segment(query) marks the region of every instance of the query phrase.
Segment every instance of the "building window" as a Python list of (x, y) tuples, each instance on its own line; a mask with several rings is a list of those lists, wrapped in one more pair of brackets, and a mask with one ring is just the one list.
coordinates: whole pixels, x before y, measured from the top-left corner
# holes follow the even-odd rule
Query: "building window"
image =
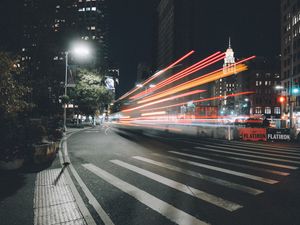
[(265, 114), (271, 114), (271, 108), (269, 107), (265, 107)]
[(277, 115), (281, 114), (281, 110), (280, 107), (274, 107), (274, 114), (278, 114)]
[(262, 112), (262, 111), (261, 107), (256, 107), (255, 110), (255, 114), (261, 114)]

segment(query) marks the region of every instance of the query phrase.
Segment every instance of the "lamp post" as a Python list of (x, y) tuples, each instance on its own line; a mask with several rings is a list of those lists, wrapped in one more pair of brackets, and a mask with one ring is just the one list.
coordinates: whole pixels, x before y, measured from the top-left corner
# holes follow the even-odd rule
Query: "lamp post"
[[(65, 97), (67, 96), (68, 78), (68, 60), (69, 54), (74, 54), (75, 56), (82, 57), (88, 57), (86, 56), (90, 55), (90, 47), (85, 42), (82, 42), (75, 44), (71, 50), (65, 52), (65, 76), (64, 89), (64, 93)], [(65, 103), (64, 102), (63, 109), (64, 109), (63, 114), (63, 129), (65, 133), (67, 131), (66, 122), (67, 116), (67, 112), (66, 108), (67, 104)]]
[[(66, 98), (67, 94), (67, 83), (68, 67), (68, 57), (69, 53), (67, 50), (65, 53), (65, 75), (64, 90), (64, 95)], [(63, 129), (65, 133), (67, 131), (66, 122), (66, 102), (63, 102), (63, 110), (64, 108), (63, 115)]]

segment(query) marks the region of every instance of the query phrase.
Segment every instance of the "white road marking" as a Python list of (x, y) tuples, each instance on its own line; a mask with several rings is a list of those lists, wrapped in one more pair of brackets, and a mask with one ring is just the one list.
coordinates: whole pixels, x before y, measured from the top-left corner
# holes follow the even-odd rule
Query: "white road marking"
[[(73, 175), (77, 181), (79, 185), (88, 199), (90, 204), (91, 204), (105, 225), (114, 225), (114, 224), (110, 218), (106, 213), (103, 208), (96, 199), (85, 184), (75, 169), (72, 165), (68, 155), (67, 144), (67, 140), (64, 140), (63, 147), (65, 162), (70, 162), (69, 167)], [(62, 165), (63, 163), (62, 151), (59, 151), (60, 161)], [(68, 175), (69, 179), (73, 184), (75, 189), (77, 190), (69, 174)], [(91, 221), (93, 222), (88, 224), (95, 224), (95, 222)], [(85, 211), (89, 212), (87, 208), (86, 207)], [(78, 194), (81, 199), (82, 199), (80, 195)], [(84, 205), (83, 200), (82, 200), (82, 205), (83, 203)], [(88, 215), (91, 217), (90, 213)], [(69, 136), (70, 137), (73, 133)], [(67, 172), (68, 174), (68, 171), (64, 171)]]
[[(278, 171), (267, 169), (259, 168), (251, 166), (243, 165), (236, 163), (228, 162), (221, 160), (217, 160), (206, 157), (195, 155), (195, 158), (204, 160), (214, 162), (221, 163), (227, 165), (231, 165), (243, 168), (259, 171), (266, 172), (283, 176), (288, 176), (289, 174), (290, 173)], [(190, 150), (182, 149), (184, 151), (188, 151)], [(171, 152), (172, 154), (172, 151), (168, 151)]]
[(249, 149), (253, 151), (254, 152), (260, 151), (261, 152), (268, 152), (279, 153), (283, 154), (288, 155), (300, 156), (300, 152), (298, 151), (280, 150), (275, 150), (273, 147), (272, 149), (268, 148), (259, 147), (255, 146), (251, 147), (243, 145), (235, 145), (223, 143), (224, 144), (214, 143), (214, 145), (215, 147), (224, 146), (233, 148), (236, 147), (240, 149)]
[[(235, 183), (221, 179), (209, 176), (196, 172), (189, 170), (184, 169), (170, 164), (160, 162), (150, 159), (138, 156), (137, 156), (132, 157), (137, 160), (138, 160), (152, 164), (158, 166), (174, 171), (200, 179), (213, 183), (229, 188), (248, 193), (248, 194), (257, 195), (263, 193), (263, 191), (258, 189)], [(154, 154), (152, 155), (157, 155), (161, 156), (158, 154)]]
[[(232, 141), (229, 143), (235, 144), (233, 145), (248, 146), (250, 145), (256, 147), (260, 146), (259, 147), (275, 149), (282, 150), (291, 150), (291, 151), (293, 150), (297, 152), (299, 152), (299, 148), (297, 147), (285, 146), (287, 147), (281, 146), (279, 148), (279, 146), (264, 144), (248, 142), (242, 142)], [(228, 143), (226, 142), (221, 142), (224, 143)]]
[[(74, 183), (68, 171), (69, 170), (64, 170), (64, 174), (71, 190), (73, 195), (80, 210), (87, 224), (88, 225), (96, 225), (96, 223), (90, 213), (85, 204)], [(59, 159), (61, 163), (61, 166), (63, 163), (63, 158), (62, 153), (63, 152), (59, 151)], [(64, 141), (65, 142), (66, 142), (65, 138)]]
[(127, 169), (149, 178), (155, 181), (177, 190), (185, 193), (192, 196), (200, 199), (214, 205), (229, 211), (231, 212), (243, 207), (243, 206), (216, 196), (200, 190), (187, 185), (170, 179), (160, 175), (154, 173), (135, 166), (121, 161), (119, 160), (109, 160), (113, 163)]
[(232, 147), (227, 147), (211, 145), (202, 145), (205, 147), (216, 148), (221, 149), (219, 148), (229, 150), (240, 152), (242, 152), (251, 153), (259, 155), (272, 156), (283, 158), (298, 159), (300, 159), (300, 157), (294, 156), (280, 155), (282, 154), (267, 153), (263, 152), (251, 151), (242, 149), (238, 149), (231, 146)]
[(285, 165), (281, 164), (272, 163), (263, 161), (254, 160), (248, 159), (237, 157), (229, 156), (218, 154), (208, 152), (207, 154), (213, 155), (214, 156), (221, 157), (229, 159), (231, 159), (235, 160), (248, 162), (257, 164), (266, 165), (274, 167), (282, 168), (286, 169), (290, 169), (294, 170), (298, 169), (298, 167)]
[(180, 225), (185, 225), (189, 224), (198, 225), (205, 225), (209, 224), (200, 220), (173, 206), (138, 188), (130, 184), (99, 168), (92, 164), (83, 164), (84, 167), (102, 179), (124, 192), (133, 197), (150, 208), (157, 212), (161, 214), (172, 221)]
[[(218, 167), (213, 166), (205, 164), (192, 161), (174, 157), (168, 156), (167, 157), (175, 161), (181, 162), (192, 165), (204, 168), (221, 172), (237, 176), (250, 179), (261, 182), (269, 184), (274, 184), (280, 182), (278, 181), (253, 175), (235, 171)], [(182, 155), (186, 153), (184, 153), (179, 154)], [(173, 151), (172, 153), (174, 153)], [(179, 151), (178, 153), (180, 153)]]
[(84, 193), (88, 199), (89, 204), (91, 204), (94, 208), (97, 213), (105, 225), (114, 225), (114, 224), (108, 215), (103, 208), (99, 203), (92, 193), (90, 191), (78, 174), (74, 167), (73, 167), (71, 163), (69, 166), (75, 178), (82, 189)]
[[(300, 152), (298, 148), (294, 148), (288, 147), (287, 148), (275, 146), (269, 145), (260, 144), (248, 142), (247, 143), (243, 143), (234, 141), (226, 142), (222, 141), (221, 143), (217, 142), (216, 144), (223, 144), (231, 146), (247, 147), (247, 146), (251, 145), (254, 147), (263, 148), (267, 149), (272, 148), (275, 152), (275, 150), (279, 151), (285, 151), (297, 153)], [(204, 144), (203, 142), (189, 141), (191, 140), (181, 139), (177, 139), (179, 140), (186, 143), (198, 145)]]
[(112, 128), (108, 127), (105, 129), (105, 135), (108, 135), (108, 131)]
[(232, 152), (219, 150), (214, 149), (210, 149), (202, 147), (194, 147), (195, 149), (199, 149), (215, 152), (228, 154), (242, 156), (250, 157), (255, 158), (271, 160), (276, 161), (285, 162), (289, 163), (300, 164), (300, 161), (296, 161), (292, 160), (281, 159), (270, 157), (260, 156), (248, 154)]

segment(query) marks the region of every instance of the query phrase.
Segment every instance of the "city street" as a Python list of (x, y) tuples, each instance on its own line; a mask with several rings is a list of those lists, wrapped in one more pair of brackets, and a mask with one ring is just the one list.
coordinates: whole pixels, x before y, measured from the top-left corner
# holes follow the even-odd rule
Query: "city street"
[(93, 129), (82, 131), (74, 134), (69, 137), (63, 153), (65, 160), (72, 161), (69, 170), (73, 181), (88, 210), (92, 216), (96, 224), (115, 224), (124, 225), (147, 224), (151, 225), (184, 224), (200, 224), (231, 225), (235, 224), (252, 225), (293, 225), (300, 224), (299, 210), (300, 206), (300, 174), (298, 168), (300, 164), (300, 153), (299, 146), (290, 144), (230, 142), (222, 140), (198, 140), (189, 138), (165, 136), (144, 135), (98, 127)]

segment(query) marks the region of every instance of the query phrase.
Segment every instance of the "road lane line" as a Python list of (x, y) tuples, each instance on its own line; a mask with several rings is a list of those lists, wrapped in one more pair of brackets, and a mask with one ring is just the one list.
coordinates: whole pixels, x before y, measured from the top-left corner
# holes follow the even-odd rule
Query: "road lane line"
[[(264, 165), (286, 169), (296, 170), (299, 168), (295, 166), (290, 166), (281, 164), (268, 162), (255, 160), (251, 159), (247, 159), (238, 157), (223, 155), (215, 153), (207, 152), (204, 153), (210, 155), (224, 158), (229, 159), (231, 159), (239, 161), (248, 162), (258, 164)], [(183, 151), (188, 151), (185, 149), (183, 149)], [(202, 151), (201, 153), (203, 153)]]
[[(223, 144), (231, 146), (246, 147), (250, 145), (250, 144), (256, 147), (254, 143), (247, 142), (247, 145), (242, 143), (232, 141), (228, 142), (221, 141), (223, 142), (219, 143), (220, 141), (219, 139), (218, 142), (215, 144)], [(266, 149), (271, 148), (275, 149), (274, 148), (278, 150), (292, 152), (296, 153), (300, 153), (300, 151), (297, 149), (291, 148), (295, 150), (293, 151), (290, 147), (288, 151), (286, 148), (278, 148), (277, 146), (265, 145), (261, 145), (265, 147)], [(183, 139), (178, 139), (178, 141), (181, 141), (186, 143), (198, 145), (201, 144), (205, 145), (204, 144), (203, 142), (199, 142)], [(204, 143), (212, 143), (208, 141), (207, 141)], [(264, 148), (262, 147), (257, 147), (260, 148)]]
[(103, 208), (99, 203), (92, 193), (90, 191), (81, 178), (73, 166), (70, 163), (69, 167), (71, 170), (73, 174), (73, 175), (82, 189), (84, 193), (88, 199), (89, 204), (92, 205), (95, 210), (105, 225), (114, 225), (114, 224), (108, 215)]
[(294, 156), (290, 156), (277, 154), (261, 152), (252, 151), (241, 149), (239, 149), (231, 147), (227, 147), (211, 145), (203, 145), (203, 146), (211, 148), (216, 148), (220, 149), (220, 148), (222, 149), (231, 150), (239, 152), (243, 152), (255, 154), (260, 155), (269, 156), (273, 156), (282, 158), (299, 159), (300, 159), (300, 157)]
[(192, 196), (200, 199), (214, 205), (229, 211), (231, 212), (243, 207), (243, 206), (216, 196), (200, 190), (179, 182), (170, 179), (160, 175), (154, 173), (135, 166), (121, 161), (119, 160), (110, 160), (110, 162), (127, 169), (137, 173), (148, 178), (172, 188), (185, 193)]
[[(212, 145), (217, 146), (223, 146), (227, 147), (236, 148), (234, 147), (241, 149), (249, 149), (253, 151), (254, 152), (259, 152), (257, 151), (264, 152), (269, 152), (285, 154), (285, 155), (300, 156), (300, 152), (299, 151), (295, 152), (296, 151), (277, 150), (272, 149), (268, 148), (259, 147), (255, 146), (251, 147), (245, 146), (234, 145), (222, 143), (223, 144), (215, 143)], [(205, 145), (207, 145), (206, 143)]]
[[(69, 167), (71, 172), (86, 196), (88, 200), (88, 201), (93, 207), (105, 225), (114, 225), (114, 224), (110, 218), (106, 213), (103, 208), (96, 199), (85, 184), (71, 163), (70, 159), (68, 155), (67, 140), (67, 138), (73, 135), (75, 133), (71, 133), (64, 141), (63, 145), (63, 151), (59, 151), (59, 153), (61, 165), (63, 165), (63, 163), (67, 161), (69, 163), (70, 163), (68, 167)], [(68, 175), (69, 180), (72, 184), (76, 190), (81, 199), (80, 201), (82, 205), (83, 203), (85, 208), (84, 210), (88, 212), (89, 218), (89, 220), (91, 216), (83, 201), (74, 184), (68, 172), (69, 171), (66, 171)], [(93, 221), (89, 224), (96, 224), (93, 219)], [(63, 161), (63, 157), (62, 152), (64, 152), (64, 159)]]
[[(67, 181), (78, 206), (80, 210), (80, 211), (84, 218), (87, 224), (88, 225), (96, 225), (96, 223), (92, 216), (91, 215), (84, 202), (75, 185), (68, 171), (69, 170), (64, 170), (64, 174)], [(59, 151), (59, 159), (61, 163), (62, 166), (63, 164), (63, 158), (62, 153), (63, 152)], [(66, 142), (65, 138), (64, 141), (65, 142)]]
[[(247, 146), (251, 145), (252, 146), (258, 147), (271, 148), (283, 150), (288, 150), (292, 151), (293, 150), (297, 152), (300, 152), (298, 148), (296, 147), (288, 147), (288, 146), (286, 147), (282, 146), (270, 145), (255, 143), (249, 142), (245, 143), (241, 142), (232, 141), (229, 143), (235, 144), (233, 145)], [(224, 143), (228, 143), (226, 142), (221, 142)]]
[(124, 192), (133, 197), (145, 205), (164, 216), (170, 220), (180, 225), (185, 225), (189, 224), (198, 225), (208, 225), (208, 223), (204, 222), (173, 206), (138, 188), (130, 184), (99, 168), (92, 164), (83, 164), (84, 167), (102, 179)]
[[(205, 152), (205, 154), (209, 154), (210, 155), (224, 158), (229, 159), (237, 160), (238, 161), (243, 161), (258, 164), (270, 166), (275, 167), (286, 169), (290, 169), (294, 170), (298, 169), (298, 167), (285, 165), (281, 164), (272, 163), (263, 161), (254, 160), (248, 159), (237, 157), (223, 155), (209, 152)], [(186, 151), (185, 149), (182, 151)]]
[[(243, 165), (236, 163), (228, 162), (221, 160), (212, 159), (207, 157), (192, 155), (196, 157), (195, 158), (208, 161), (220, 163), (227, 165), (237, 166), (237, 167), (249, 169), (264, 172), (266, 172), (278, 175), (284, 176), (288, 176), (289, 174), (290, 173), (278, 171), (268, 169), (264, 169), (251, 166)], [(188, 151), (190, 150), (182, 149), (184, 151)], [(173, 151), (169, 151), (170, 153), (175, 152)]]
[(215, 152), (228, 154), (242, 156), (250, 157), (255, 158), (271, 160), (276, 161), (291, 163), (296, 164), (300, 164), (300, 161), (289, 160), (283, 159), (274, 158), (270, 157), (260, 156), (248, 154), (232, 152), (225, 151), (213, 149), (210, 149), (202, 147), (194, 147), (195, 149), (199, 149), (209, 151)]
[[(232, 182), (221, 179), (206, 175), (196, 172), (189, 170), (184, 169), (170, 164), (160, 162), (150, 159), (143, 157), (137, 156), (133, 156), (132, 158), (158, 166), (174, 171), (200, 179), (223, 186), (227, 188), (229, 188), (244, 192), (249, 194), (256, 195), (263, 193), (264, 191), (250, 187)], [(156, 154), (152, 154), (155, 155), (161, 156), (162, 155)]]
[[(205, 168), (207, 169), (214, 170), (220, 172), (229, 174), (241, 177), (246, 178), (257, 181), (269, 184), (274, 184), (279, 182), (279, 181), (261, 177), (253, 175), (235, 171), (218, 167), (213, 166), (201, 163), (183, 159), (175, 157), (168, 156), (166, 157), (175, 161), (181, 162), (199, 167)], [(181, 153), (184, 154), (186, 153)]]

